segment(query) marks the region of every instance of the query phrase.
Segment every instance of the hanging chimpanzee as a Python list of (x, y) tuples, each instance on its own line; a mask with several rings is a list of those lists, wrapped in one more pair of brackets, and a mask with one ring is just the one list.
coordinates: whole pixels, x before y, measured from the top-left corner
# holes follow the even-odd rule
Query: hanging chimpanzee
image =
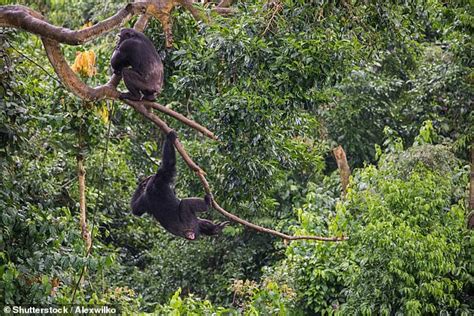
[(116, 75), (121, 75), (129, 92), (120, 94), (120, 99), (127, 99), (137, 101), (144, 99), (150, 101), (154, 101), (157, 94), (161, 91), (163, 83), (163, 64), (152, 42), (142, 33), (130, 28), (121, 29), (119, 40), (111, 59), (111, 66)]
[(145, 211), (154, 216), (164, 228), (173, 234), (191, 240), (195, 240), (200, 234), (207, 235), (218, 235), (229, 222), (224, 222), (216, 224), (206, 219), (201, 219), (196, 216), (196, 212), (206, 212), (211, 203), (211, 198), (207, 194), (204, 199), (200, 198), (186, 198), (181, 200), (177, 198), (174, 191), (170, 186), (173, 184), (176, 171), (176, 162), (175, 149), (173, 144), (178, 135), (172, 131), (167, 134), (163, 149), (163, 156), (161, 164), (156, 174), (149, 177), (142, 181), (138, 186), (132, 198), (131, 205), (133, 215), (141, 216)]

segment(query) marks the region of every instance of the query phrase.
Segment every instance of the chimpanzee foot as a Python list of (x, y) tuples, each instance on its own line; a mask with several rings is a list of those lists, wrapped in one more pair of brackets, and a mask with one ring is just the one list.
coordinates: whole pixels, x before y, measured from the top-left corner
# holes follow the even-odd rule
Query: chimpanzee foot
[(143, 100), (151, 101), (152, 102), (156, 100), (155, 94), (151, 94), (149, 95), (145, 95), (143, 96)]
[(223, 221), (225, 222), (218, 223), (216, 228), (216, 233), (220, 233), (226, 226), (230, 224), (230, 221)]
[(129, 92), (125, 93), (120, 93), (120, 94), (119, 98), (123, 100), (124, 99), (126, 99), (134, 101), (139, 101), (141, 100), (141, 96), (140, 95), (136, 95)]

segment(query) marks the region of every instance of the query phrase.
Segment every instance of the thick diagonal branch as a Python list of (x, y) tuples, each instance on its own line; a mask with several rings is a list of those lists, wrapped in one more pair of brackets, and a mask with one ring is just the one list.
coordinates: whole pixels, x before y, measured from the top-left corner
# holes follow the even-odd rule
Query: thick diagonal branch
[(120, 26), (134, 15), (144, 13), (151, 4), (139, 2), (127, 5), (111, 17), (92, 26), (79, 30), (73, 30), (53, 25), (47, 22), (41, 14), (27, 7), (16, 5), (0, 6), (0, 27), (15, 27), (40, 36), (44, 38), (48, 38), (61, 43), (72, 45), (79, 45), (89, 41), (108, 31)]

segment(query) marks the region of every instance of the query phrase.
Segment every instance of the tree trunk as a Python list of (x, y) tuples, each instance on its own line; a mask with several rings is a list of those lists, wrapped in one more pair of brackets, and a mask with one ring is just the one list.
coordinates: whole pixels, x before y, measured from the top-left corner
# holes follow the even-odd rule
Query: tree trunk
[(339, 146), (334, 149), (333, 148), (333, 153), (336, 160), (340, 175), (342, 190), (342, 194), (343, 198), (345, 196), (347, 191), (347, 187), (349, 183), (349, 178), (351, 173), (350, 168), (348, 164), (345, 152), (340, 144)]
[(91, 236), (89, 232), (87, 227), (86, 212), (86, 205), (85, 188), (86, 190), (85, 179), (84, 158), (80, 153), (77, 157), (77, 168), (79, 183), (79, 196), (80, 218), (80, 223), (82, 238), (84, 239), (86, 248), (86, 252), (89, 253), (92, 244), (91, 240)]

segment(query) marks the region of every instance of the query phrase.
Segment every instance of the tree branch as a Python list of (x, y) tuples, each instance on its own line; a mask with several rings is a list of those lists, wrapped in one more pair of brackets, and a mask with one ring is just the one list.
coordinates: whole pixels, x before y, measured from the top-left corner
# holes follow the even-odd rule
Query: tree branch
[(468, 214), (467, 221), (467, 227), (470, 229), (474, 229), (474, 143), (472, 144), (471, 145), (471, 149), (470, 153), (471, 157), (470, 168), (470, 184), (469, 203), (468, 205), (470, 213)]
[(120, 93), (115, 88), (114, 83), (118, 84), (120, 77), (114, 75), (108, 84), (96, 88), (92, 88), (83, 83), (79, 78), (72, 70), (67, 63), (62, 54), (60, 48), (59, 43), (56, 41), (48, 38), (42, 37), (43, 44), (45, 48), (47, 56), (55, 71), (65, 86), (74, 94), (84, 100), (89, 101), (99, 100), (104, 98), (117, 99)]
[(145, 13), (150, 4), (146, 2), (129, 3), (113, 16), (90, 27), (75, 31), (66, 28), (55, 26), (47, 22), (41, 14), (27, 7), (19, 5), (9, 5), (0, 7), (0, 27), (13, 27), (24, 30), (30, 33), (62, 43), (73, 45), (80, 45), (93, 39), (106, 32), (110, 31), (124, 23), (134, 15), (141, 13)]
[(233, 8), (228, 8), (233, 4), (234, 0), (222, 0), (211, 10), (219, 14), (224, 16), (226, 15), (230, 15), (236, 12), (235, 11)]
[(134, 25), (134, 29), (138, 31), (143, 32), (145, 29), (147, 27), (150, 16), (148, 14), (144, 14), (139, 17), (139, 18), (135, 23)]
[(142, 102), (145, 106), (149, 106), (178, 120), (196, 130), (200, 132), (204, 135), (214, 140), (217, 140), (217, 137), (210, 131), (206, 128), (192, 120), (189, 119), (183, 115), (172, 110), (167, 107), (157, 103), (146, 101), (142, 101)]

